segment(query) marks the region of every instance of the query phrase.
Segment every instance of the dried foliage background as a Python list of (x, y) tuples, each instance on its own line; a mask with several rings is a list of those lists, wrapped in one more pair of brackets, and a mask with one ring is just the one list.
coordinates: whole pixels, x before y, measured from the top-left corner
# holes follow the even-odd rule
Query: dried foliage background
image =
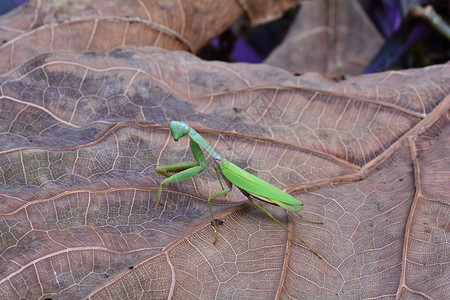
[[(82, 11), (64, 11), (66, 3), (32, 0), (26, 5), (0, 18), (0, 219), (0, 293), (7, 299), (167, 299), (245, 299), (448, 299), (449, 288), (450, 72), (448, 64), (413, 70), (395, 71), (355, 77), (337, 83), (312, 72), (298, 76), (268, 65), (232, 64), (202, 61), (192, 54), (221, 32), (243, 13), (247, 13), (254, 25), (276, 17), (296, 1), (146, 1), (96, 1)], [(238, 191), (214, 202), (215, 215), (224, 222), (219, 228), (220, 237), (216, 246), (205, 199), (220, 189), (212, 167), (186, 182), (169, 185), (163, 194), (163, 205), (153, 217), (157, 185), (163, 178), (153, 170), (159, 165), (192, 160), (187, 138), (174, 143), (167, 128), (169, 120), (181, 119), (197, 129), (222, 156), (305, 202), (303, 215), (325, 225), (309, 224), (277, 207), (266, 207), (304, 239), (324, 258), (318, 259), (271, 220), (250, 205)], [(327, 12), (340, 14), (331, 4)], [(336, 61), (331, 58), (329, 68), (334, 68)]]

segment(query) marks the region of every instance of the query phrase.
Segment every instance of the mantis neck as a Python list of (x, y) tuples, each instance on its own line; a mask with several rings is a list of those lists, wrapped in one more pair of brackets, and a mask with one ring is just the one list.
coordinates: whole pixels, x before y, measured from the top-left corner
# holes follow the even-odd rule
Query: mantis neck
[(188, 134), (190, 138), (194, 141), (206, 151), (215, 159), (218, 160), (222, 160), (221, 156), (215, 152), (205, 139), (192, 128), (190, 128), (190, 130)]

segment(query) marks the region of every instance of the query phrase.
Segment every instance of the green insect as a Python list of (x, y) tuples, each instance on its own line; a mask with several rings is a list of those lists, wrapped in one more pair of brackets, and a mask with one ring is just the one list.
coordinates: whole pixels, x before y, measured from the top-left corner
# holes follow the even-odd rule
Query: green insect
[[(185, 123), (178, 121), (171, 121), (169, 127), (175, 142), (187, 134), (190, 136), (190, 147), (196, 162), (184, 162), (163, 166), (157, 167), (155, 172), (168, 177), (160, 183), (157, 194), (157, 203), (155, 209), (160, 203), (162, 188), (163, 184), (178, 182), (186, 180), (203, 171), (206, 167), (206, 160), (200, 146), (212, 156), (216, 164), (214, 167), (222, 189), (220, 192), (208, 198), (208, 205), (211, 216), (211, 221), (214, 227), (216, 234), (214, 245), (218, 238), (218, 231), (211, 205), (211, 200), (218, 197), (226, 194), (231, 191), (233, 184), (247, 197), (250, 202), (302, 243), (313, 253), (318, 257), (321, 258), (305, 241), (290, 230), (259, 204), (254, 200), (260, 200), (275, 205), (277, 205), (288, 211), (293, 212), (306, 221), (317, 224), (324, 224), (321, 222), (311, 222), (297, 213), (303, 209), (303, 203), (297, 199), (276, 187), (261, 179), (249, 173), (217, 154), (201, 135)], [(223, 187), (222, 178), (226, 184), (227, 188)]]

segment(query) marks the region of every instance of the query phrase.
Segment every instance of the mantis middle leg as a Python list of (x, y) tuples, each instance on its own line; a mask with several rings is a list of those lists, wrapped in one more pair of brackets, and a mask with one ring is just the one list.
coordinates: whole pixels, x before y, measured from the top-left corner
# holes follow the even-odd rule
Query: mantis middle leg
[[(214, 246), (215, 245), (218, 239), (218, 229), (212, 209), (211, 204), (211, 200), (226, 194), (231, 191), (232, 185), (232, 183), (221, 174), (220, 171), (216, 165), (214, 165), (214, 168), (219, 181), (222, 188), (222, 191), (208, 198), (208, 206), (211, 216), (211, 222), (214, 228), (215, 234), (215, 238), (213, 242)], [(229, 188), (224, 188), (224, 186), (222, 182), (222, 178), (224, 180), (228, 187)]]

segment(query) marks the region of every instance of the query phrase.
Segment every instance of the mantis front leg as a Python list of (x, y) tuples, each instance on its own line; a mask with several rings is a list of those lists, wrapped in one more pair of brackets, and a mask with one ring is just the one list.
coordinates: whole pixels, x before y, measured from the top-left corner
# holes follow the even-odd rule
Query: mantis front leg
[[(157, 195), (157, 201), (153, 215), (155, 216), (158, 205), (159, 205), (162, 191), (162, 186), (165, 184), (183, 181), (192, 177), (203, 171), (206, 167), (206, 160), (200, 146), (190, 138), (190, 147), (196, 162), (184, 162), (163, 166), (157, 167), (156, 172), (166, 177), (168, 177), (159, 184)], [(211, 200), (218, 197), (226, 194), (231, 191), (232, 183), (224, 176), (216, 165), (213, 165), (221, 186), (222, 191), (208, 198), (208, 207), (211, 215), (211, 219), (216, 235), (213, 244), (217, 243), (218, 237), (218, 230), (211, 204)], [(225, 188), (222, 182), (223, 179), (229, 188)]]
[[(203, 153), (198, 144), (191, 140), (190, 141), (190, 147), (196, 161), (194, 162), (184, 162), (163, 166), (157, 167), (156, 172), (167, 177), (166, 179), (161, 182), (158, 188), (157, 197), (157, 202), (155, 207), (154, 214), (156, 213), (157, 207), (160, 203), (162, 188), (163, 184), (183, 181), (188, 179), (203, 171), (206, 167), (206, 161)], [(170, 173), (175, 173), (173, 175)]]

